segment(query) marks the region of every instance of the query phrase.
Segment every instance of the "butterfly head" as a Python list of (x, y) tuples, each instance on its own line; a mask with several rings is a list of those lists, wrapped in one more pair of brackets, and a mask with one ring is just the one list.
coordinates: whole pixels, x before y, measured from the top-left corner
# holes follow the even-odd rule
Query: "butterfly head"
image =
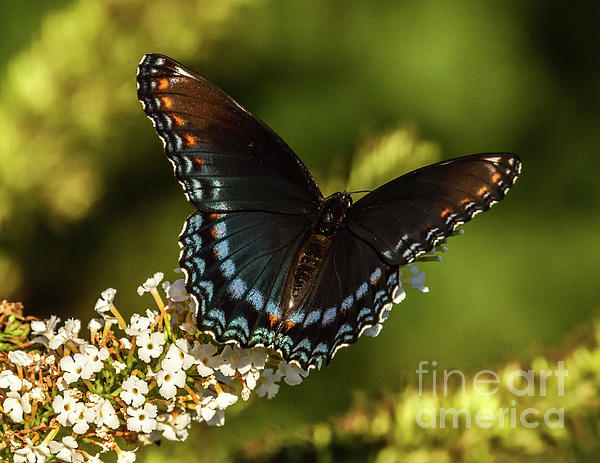
[(317, 232), (324, 235), (332, 235), (337, 231), (346, 215), (347, 210), (352, 206), (352, 200), (350, 194), (339, 192), (328, 197), (323, 204), (320, 210), (320, 214), (317, 224)]

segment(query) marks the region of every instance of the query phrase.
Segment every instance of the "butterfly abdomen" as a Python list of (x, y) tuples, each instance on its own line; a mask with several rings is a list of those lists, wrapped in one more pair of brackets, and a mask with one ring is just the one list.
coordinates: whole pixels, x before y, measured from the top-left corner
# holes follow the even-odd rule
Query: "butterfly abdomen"
[(294, 313), (306, 296), (315, 281), (322, 263), (325, 259), (334, 237), (341, 225), (352, 202), (350, 196), (345, 193), (336, 193), (323, 203), (317, 215), (309, 232), (305, 235), (304, 240), (291, 265), (287, 278), (281, 305), (281, 322), (285, 321)]

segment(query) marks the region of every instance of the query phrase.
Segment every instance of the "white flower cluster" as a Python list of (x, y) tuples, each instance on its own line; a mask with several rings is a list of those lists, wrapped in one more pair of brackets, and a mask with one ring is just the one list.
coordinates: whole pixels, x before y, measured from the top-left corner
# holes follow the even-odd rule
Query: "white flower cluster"
[[(167, 299), (165, 304), (158, 290), (164, 274), (158, 273), (138, 287), (138, 294), (151, 293), (158, 310), (147, 310), (145, 314), (133, 314), (127, 324), (114, 305), (116, 290), (109, 288), (102, 293), (95, 306), (98, 317), (89, 322), (90, 342), (79, 337), (82, 322), (72, 318), (61, 324), (58, 317), (53, 316), (48, 320), (27, 320), (14, 314), (7, 318), (14, 322), (13, 333), (25, 333), (24, 348), (10, 350), (1, 362), (0, 383), (0, 423), (8, 423), (4, 437), (0, 442), (0, 459), (17, 463), (41, 463), (49, 459), (71, 462), (100, 462), (100, 455), (110, 451), (117, 452), (118, 463), (134, 462), (137, 450), (122, 450), (123, 443), (145, 445), (162, 439), (185, 440), (192, 422), (197, 421), (213, 426), (222, 426), (225, 421), (225, 410), (240, 399), (246, 401), (254, 394), (271, 399), (277, 394), (281, 381), (293, 386), (302, 382), (309, 372), (281, 359), (275, 351), (259, 347), (248, 349), (214, 343), (210, 336), (199, 331), (195, 322), (195, 304), (186, 291), (183, 279), (161, 283)], [(394, 304), (402, 302), (406, 296), (402, 285), (427, 292), (424, 274), (411, 264), (408, 278), (403, 279), (400, 271), (398, 285), (392, 296)], [(378, 325), (365, 331), (367, 335), (376, 336), (382, 327)], [(391, 305), (382, 318), (387, 318)]]
[[(196, 328), (192, 301), (186, 293), (183, 280), (162, 283), (168, 301), (165, 305), (158, 291), (163, 275), (158, 273), (138, 288), (140, 295), (149, 292), (154, 298), (159, 310), (147, 310), (145, 314), (133, 314), (127, 324), (114, 305), (115, 290), (109, 289), (102, 293), (95, 307), (100, 316), (89, 323), (91, 343), (80, 338), (81, 322), (71, 318), (63, 324), (54, 316), (45, 321), (34, 320), (29, 323), (29, 349), (10, 350), (0, 373), (0, 421), (10, 422), (11, 430), (0, 443), (0, 455), (15, 463), (40, 463), (52, 458), (69, 462), (100, 461), (100, 455), (109, 451), (117, 452), (119, 463), (135, 460), (135, 451), (124, 451), (118, 441), (119, 436), (143, 446), (161, 439), (184, 440), (193, 421), (201, 421), (212, 426), (222, 426), (225, 420), (225, 410), (240, 399), (248, 400), (254, 391), (258, 396), (275, 397), (281, 380), (290, 385), (299, 384), (309, 373), (284, 361), (273, 351), (262, 348), (246, 349), (215, 343)], [(92, 436), (97, 451), (82, 447), (83, 441), (90, 442)]]

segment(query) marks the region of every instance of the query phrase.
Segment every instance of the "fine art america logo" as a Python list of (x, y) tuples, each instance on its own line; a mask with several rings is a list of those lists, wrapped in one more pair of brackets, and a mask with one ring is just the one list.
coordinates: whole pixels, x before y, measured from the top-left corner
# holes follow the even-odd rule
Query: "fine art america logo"
[[(533, 397), (564, 397), (564, 382), (568, 372), (564, 367), (564, 361), (557, 361), (557, 369), (521, 370), (516, 369), (501, 375), (492, 370), (481, 370), (469, 379), (458, 369), (438, 371), (436, 361), (421, 361), (416, 371), (419, 381), (419, 395), (428, 406), (417, 409), (416, 422), (422, 428), (442, 429), (447, 428), (472, 427), (489, 428), (493, 426), (504, 428), (535, 428), (541, 426), (552, 428), (564, 428), (564, 408), (551, 408), (531, 407), (518, 408), (517, 398), (526, 396)], [(467, 397), (467, 386), (471, 398), (476, 396), (477, 400), (464, 401), (470, 405), (462, 407), (445, 407), (444, 402), (449, 393), (449, 388), (459, 389), (463, 397)]]

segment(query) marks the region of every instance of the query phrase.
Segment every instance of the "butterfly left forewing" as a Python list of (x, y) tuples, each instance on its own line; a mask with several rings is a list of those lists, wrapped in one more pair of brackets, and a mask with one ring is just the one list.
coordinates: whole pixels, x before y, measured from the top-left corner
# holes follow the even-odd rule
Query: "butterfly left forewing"
[(502, 200), (520, 172), (521, 164), (517, 156), (505, 153), (466, 156), (431, 165), (409, 173), (389, 182), (357, 201), (348, 212), (348, 227), (355, 235), (371, 244), (390, 265), (405, 265), (433, 248), (436, 243), (450, 235), (457, 226), (469, 221), (479, 212), (487, 210), (495, 203)]

